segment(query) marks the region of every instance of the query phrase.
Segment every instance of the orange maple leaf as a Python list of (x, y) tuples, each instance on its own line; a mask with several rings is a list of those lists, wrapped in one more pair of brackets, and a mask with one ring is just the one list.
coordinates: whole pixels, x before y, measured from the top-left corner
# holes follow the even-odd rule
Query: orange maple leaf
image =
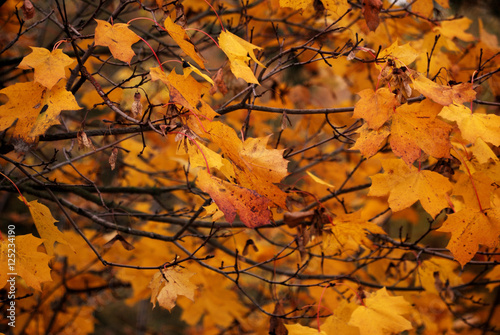
[(395, 154), (400, 157), (409, 165), (410, 165), (421, 156), (422, 151), (436, 158), (448, 157), (451, 147), (449, 135), (453, 127), (436, 117), (442, 107), (427, 100), (409, 105), (405, 104), (397, 108), (392, 121), (390, 143), (392, 149)]
[(388, 126), (381, 127), (377, 130), (369, 130), (368, 124), (365, 124), (356, 131), (359, 135), (359, 136), (351, 150), (359, 150), (364, 156), (368, 158), (376, 154), (383, 146), (386, 141), (387, 137), (391, 134)]
[(28, 142), (34, 141), (35, 137), (44, 134), (52, 125), (59, 124), (58, 116), (64, 110), (77, 110), (81, 109), (72, 93), (65, 90), (65, 82), (59, 82), (50, 90), (40, 84), (34, 82), (20, 83), (2, 89), (0, 93), (7, 95), (10, 100), (4, 105), (0, 106), (0, 131), (10, 127), (17, 120), (14, 132), (12, 137), (19, 137)]
[(445, 86), (437, 84), (424, 76), (414, 72), (412, 76), (414, 89), (418, 91), (426, 97), (431, 99), (435, 102), (444, 106), (447, 106), (453, 103), (460, 104), (471, 101), (476, 97), (476, 93), (472, 88), (472, 83), (464, 83), (452, 86)]
[(500, 234), (500, 211), (498, 208), (481, 211), (477, 211), (466, 208), (458, 212), (450, 215), (443, 225), (436, 231), (451, 233), (451, 237), (447, 247), (451, 252), (457, 261), (463, 266), (471, 260), (479, 249), (479, 244), (492, 248), (498, 247)]
[(271, 204), (270, 200), (254, 191), (222, 180), (207, 173), (203, 170), (198, 173), (198, 178), (197, 183), (200, 189), (209, 194), (219, 208), (224, 214), (227, 221), (230, 223), (234, 222), (237, 214), (245, 225), (251, 228), (258, 227), (272, 223), (272, 213), (268, 208)]
[(353, 117), (357, 118), (361, 118), (365, 120), (369, 128), (376, 130), (380, 128), (392, 115), (398, 103), (394, 94), (387, 88), (380, 88), (375, 92), (371, 89), (366, 89), (358, 93), (361, 98), (356, 104), (354, 110)]
[(235, 167), (236, 178), (240, 186), (257, 191), (257, 193), (270, 199), (277, 205), (286, 209), (286, 202), (287, 194), (273, 184), (279, 183), (287, 174), (287, 169), (288, 161), (283, 158), (283, 150), (271, 149), (267, 149), (266, 146), (269, 137), (257, 138), (247, 138), (243, 143), (238, 137), (232, 128), (220, 122), (212, 122), (209, 131), (213, 142), (217, 144), (221, 149), (225, 156), (231, 160)]
[(51, 52), (44, 48), (30, 47), (34, 51), (24, 58), (18, 66), (21, 69), (27, 69), (34, 68), (34, 81), (50, 89), (62, 78), (66, 78), (65, 68), (71, 65), (74, 61), (59, 49), (54, 50)]
[(108, 47), (114, 58), (115, 58), (129, 64), (135, 53), (132, 49), (132, 45), (140, 40), (140, 37), (128, 28), (129, 24), (117, 23), (113, 25), (105, 21), (96, 19), (97, 25), (95, 32), (95, 44)]
[(419, 200), (424, 209), (434, 218), (442, 209), (449, 206), (445, 196), (452, 189), (452, 185), (447, 178), (435, 172), (424, 170), (419, 171), (415, 167), (406, 165), (401, 159), (387, 159), (382, 161), (382, 165), (384, 169), (384, 173), (378, 174), (371, 177), (372, 183), (368, 196), (382, 196), (389, 195), (388, 203), (393, 211), (399, 211), (409, 207)]

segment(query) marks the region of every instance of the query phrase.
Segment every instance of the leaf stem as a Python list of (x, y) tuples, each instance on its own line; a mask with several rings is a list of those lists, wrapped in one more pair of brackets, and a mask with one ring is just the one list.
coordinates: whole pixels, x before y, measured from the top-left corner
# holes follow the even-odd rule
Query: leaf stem
[(15, 183), (7, 176), (4, 173), (0, 172), (0, 175), (4, 176), (7, 180), (11, 182), (17, 190), (20, 195), (21, 199), (25, 204), (28, 207), (30, 207), (29, 203), (26, 200)]

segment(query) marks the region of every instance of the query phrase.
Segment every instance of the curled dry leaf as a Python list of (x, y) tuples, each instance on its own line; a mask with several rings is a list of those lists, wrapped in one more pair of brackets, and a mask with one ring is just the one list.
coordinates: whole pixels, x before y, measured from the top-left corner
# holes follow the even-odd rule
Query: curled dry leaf
[(364, 0), (363, 3), (363, 7), (362, 11), (369, 29), (374, 32), (380, 23), (379, 14), (383, 4), (380, 0)]
[(117, 149), (116, 147), (112, 149), (112, 152), (109, 158), (109, 163), (111, 167), (111, 170), (114, 170), (116, 166), (117, 157), (118, 153), (118, 147)]
[(177, 297), (180, 295), (184, 296), (193, 301), (194, 301), (194, 293), (196, 286), (188, 279), (195, 274), (181, 268), (172, 267), (161, 270), (155, 273), (149, 285), (152, 291), (151, 298), (151, 302), (155, 308), (157, 300), (161, 307), (171, 310), (176, 304)]
[(93, 144), (91, 139), (89, 139), (84, 131), (79, 131), (77, 134), (77, 139), (80, 151), (81, 150), (85, 148), (90, 149), (91, 149), (95, 151), (95, 148)]
[(143, 108), (141, 101), (141, 95), (138, 91), (134, 96), (134, 101), (131, 108), (132, 117), (136, 118), (142, 114)]
[(35, 11), (34, 7), (30, 0), (24, 0), (24, 3), (22, 7), (20, 8), (22, 8), (25, 19), (28, 20), (32, 19), (34, 17)]
[(175, 6), (176, 16), (175, 23), (181, 26), (182, 28), (186, 28), (186, 22), (187, 24), (186, 18), (184, 14), (184, 6), (180, 3), (176, 2)]
[(228, 93), (228, 90), (226, 85), (223, 79), (223, 70), (221, 67), (217, 72), (215, 76), (213, 78), (215, 85), (210, 89), (209, 94), (214, 95), (218, 89), (220, 93), (224, 95)]
[(104, 250), (105, 249), (109, 249), (115, 242), (119, 241), (123, 247), (125, 249), (129, 251), (135, 249), (135, 247), (126, 240), (122, 235), (118, 234), (116, 234), (113, 238), (103, 245)]
[(316, 214), (315, 210), (308, 210), (310, 211), (300, 212), (288, 212), (284, 213), (284, 217), (283, 221), (291, 228), (293, 228), (299, 225), (303, 222), (307, 220), (309, 221)]

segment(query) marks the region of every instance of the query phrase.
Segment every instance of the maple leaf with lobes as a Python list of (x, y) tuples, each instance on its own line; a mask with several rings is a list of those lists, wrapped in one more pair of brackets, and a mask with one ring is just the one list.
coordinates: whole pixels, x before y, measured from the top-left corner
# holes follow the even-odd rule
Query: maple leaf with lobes
[(51, 52), (44, 48), (30, 47), (34, 51), (24, 58), (18, 66), (21, 69), (27, 69), (34, 68), (34, 81), (50, 89), (62, 78), (66, 78), (65, 68), (69, 66), (74, 62), (70, 57), (63, 53), (61, 49), (56, 49)]
[(382, 161), (382, 165), (384, 169), (384, 173), (378, 174), (371, 177), (372, 183), (368, 196), (384, 196), (389, 194), (389, 205), (393, 211), (399, 211), (409, 207), (419, 200), (423, 208), (434, 218), (441, 210), (449, 206), (446, 200), (446, 193), (452, 190), (452, 185), (447, 178), (435, 172), (424, 170), (418, 171), (414, 166), (407, 166), (401, 159), (387, 159)]
[(140, 40), (140, 37), (128, 28), (129, 24), (117, 23), (113, 25), (105, 21), (96, 19), (97, 25), (95, 32), (95, 44), (108, 47), (114, 58), (115, 58), (124, 62), (129, 63), (135, 54), (131, 46)]

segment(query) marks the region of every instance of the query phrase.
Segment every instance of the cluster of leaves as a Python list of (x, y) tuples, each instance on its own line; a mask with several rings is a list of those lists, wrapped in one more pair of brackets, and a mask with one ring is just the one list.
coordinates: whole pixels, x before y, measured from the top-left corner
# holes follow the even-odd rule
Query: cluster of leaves
[[(450, 14), (448, 1), (416, 0), (408, 4), (377, 0), (286, 0), (234, 2), (140, 0), (67, 2), (63, 0), (45, 2), (8, 0), (2, 5), (1, 98), (0, 115), (3, 209), (0, 240), (0, 289), (7, 286), (9, 249), (7, 225), (16, 226), (17, 322), (14, 334), (55, 333), (90, 334), (96, 329), (98, 312), (115, 300), (140, 309), (142, 300), (169, 310), (179, 308), (185, 328), (194, 333), (346, 334), (441, 333), (462, 332), (482, 334), (500, 331), (500, 255), (498, 248), (500, 232), (500, 117), (498, 113), (500, 49), (497, 39), (477, 21), (477, 37), (468, 32), (472, 20)], [(0, 297), (7, 307), (11, 303), (4, 289)]]

